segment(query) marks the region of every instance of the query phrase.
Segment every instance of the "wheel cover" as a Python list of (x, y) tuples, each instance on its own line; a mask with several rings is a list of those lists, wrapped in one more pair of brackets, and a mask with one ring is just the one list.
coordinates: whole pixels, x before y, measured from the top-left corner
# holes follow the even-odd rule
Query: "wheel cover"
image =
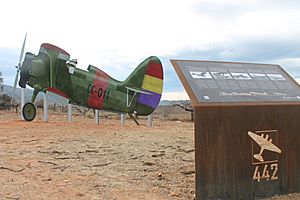
[(24, 119), (27, 121), (31, 121), (35, 118), (36, 114), (36, 110), (35, 106), (31, 103), (26, 103), (23, 108), (23, 111), (22, 111)]

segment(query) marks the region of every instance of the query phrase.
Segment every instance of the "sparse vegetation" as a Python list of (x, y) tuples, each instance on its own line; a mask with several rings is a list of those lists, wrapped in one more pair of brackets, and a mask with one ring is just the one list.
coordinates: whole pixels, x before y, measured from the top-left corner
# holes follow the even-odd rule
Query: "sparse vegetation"
[(173, 104), (173, 106), (177, 106), (185, 110), (186, 111), (190, 112), (191, 116), (191, 120), (193, 123), (194, 119), (194, 111), (190, 102), (186, 102), (183, 104)]
[(5, 94), (0, 94), (0, 110), (7, 109), (11, 108), (10, 107), (10, 105), (11, 97)]
[(9, 109), (10, 105), (11, 97), (6, 94), (3, 93), (3, 80), (2, 73), (0, 70), (0, 110), (3, 109)]
[(3, 81), (2, 72), (0, 70), (0, 94), (3, 90)]

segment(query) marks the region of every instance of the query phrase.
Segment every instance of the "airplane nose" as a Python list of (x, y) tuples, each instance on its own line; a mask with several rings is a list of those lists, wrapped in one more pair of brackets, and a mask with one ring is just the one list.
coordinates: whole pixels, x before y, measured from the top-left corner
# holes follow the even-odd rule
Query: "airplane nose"
[(19, 86), (22, 88), (26, 88), (26, 84), (28, 83), (30, 77), (29, 72), (30, 71), (32, 67), (32, 63), (33, 55), (32, 53), (27, 52), (25, 56), (25, 58), (22, 64), (20, 74)]

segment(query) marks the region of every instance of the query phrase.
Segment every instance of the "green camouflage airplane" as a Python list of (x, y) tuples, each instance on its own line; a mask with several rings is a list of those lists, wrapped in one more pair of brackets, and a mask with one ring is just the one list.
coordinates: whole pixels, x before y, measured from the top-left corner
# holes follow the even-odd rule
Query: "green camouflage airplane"
[[(143, 61), (129, 76), (125, 81), (119, 81), (114, 79), (104, 72), (92, 65), (88, 66), (87, 71), (76, 68), (77, 60), (70, 60), (70, 55), (64, 50), (47, 42), (41, 45), (38, 55), (27, 52), (22, 65), (17, 66), (20, 75), (19, 86), (25, 88), (26, 84), (34, 89), (31, 101), (24, 105), (22, 111), (23, 116), (26, 121), (32, 121), (36, 115), (36, 108), (33, 104), (39, 92), (51, 92), (67, 98), (70, 104), (78, 105), (94, 109), (104, 110), (122, 113), (128, 113), (131, 118), (138, 124), (132, 113), (141, 116), (146, 116), (152, 113), (159, 104), (162, 92), (163, 84), (163, 70), (161, 62), (158, 57), (152, 56)], [(24, 52), (24, 43), (22, 50)]]

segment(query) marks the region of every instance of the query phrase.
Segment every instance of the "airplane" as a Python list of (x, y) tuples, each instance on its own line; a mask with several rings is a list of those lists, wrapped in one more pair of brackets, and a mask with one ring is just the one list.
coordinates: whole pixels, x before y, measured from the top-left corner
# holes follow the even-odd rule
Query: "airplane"
[(19, 71), (20, 73), (19, 86), (26, 89), (26, 84), (34, 89), (31, 100), (24, 105), (22, 111), (22, 115), (26, 121), (32, 121), (36, 115), (36, 109), (34, 102), (39, 92), (51, 92), (68, 99), (70, 104), (73, 104), (94, 109), (103, 110), (121, 113), (128, 113), (131, 118), (138, 124), (137, 119), (132, 115), (139, 116), (146, 116), (152, 113), (159, 104), (163, 88), (163, 69), (162, 64), (159, 58), (155, 56), (151, 56), (146, 59), (123, 81), (119, 81), (111, 77), (106, 73), (93, 65), (89, 65), (86, 71), (76, 67), (77, 59), (70, 60), (70, 54), (61, 48), (49, 43), (44, 43), (40, 45), (39, 53), (36, 55), (27, 51), (22, 65), (21, 63), (26, 39), (26, 35), (20, 57), (19, 65), (15, 67), (18, 69), (14, 86), (15, 89)]
[(254, 154), (254, 158), (262, 162), (264, 161), (264, 158), (262, 156), (263, 151), (266, 150), (272, 151), (277, 153), (281, 153), (281, 150), (276, 146), (272, 143), (272, 139), (268, 140), (269, 136), (269, 135), (264, 136), (264, 134), (263, 134), (260, 136), (250, 131), (248, 131), (248, 135), (261, 147), (259, 154)]

